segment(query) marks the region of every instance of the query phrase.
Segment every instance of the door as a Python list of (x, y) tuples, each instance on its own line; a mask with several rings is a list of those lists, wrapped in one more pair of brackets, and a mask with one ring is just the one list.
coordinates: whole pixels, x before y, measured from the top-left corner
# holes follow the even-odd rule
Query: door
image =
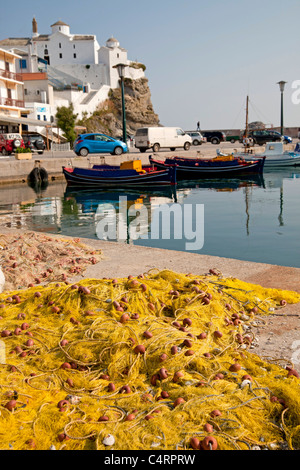
[(94, 141), (95, 151), (101, 153), (109, 153), (113, 152), (114, 148), (114, 141), (110, 138), (109, 137), (104, 135), (96, 134), (94, 137)]
[(184, 139), (185, 134), (183, 130), (179, 128), (180, 129), (176, 129), (177, 139), (177, 146), (183, 147), (181, 146), (183, 146), (185, 142), (185, 137)]

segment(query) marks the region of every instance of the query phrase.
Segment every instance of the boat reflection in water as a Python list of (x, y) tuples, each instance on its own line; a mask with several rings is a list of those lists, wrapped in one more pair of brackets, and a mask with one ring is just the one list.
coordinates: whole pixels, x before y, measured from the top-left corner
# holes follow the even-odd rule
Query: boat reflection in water
[[(170, 215), (170, 211), (174, 209), (173, 203), (180, 207), (173, 215), (182, 224), (182, 212), (185, 208), (185, 200), (191, 192), (202, 190), (211, 190), (217, 192), (233, 192), (243, 188), (264, 187), (264, 181), (261, 175), (252, 175), (247, 178), (222, 179), (205, 179), (194, 181), (180, 181), (176, 187), (168, 187), (158, 190), (144, 191), (138, 190), (123, 190), (115, 191), (111, 190), (93, 191), (89, 189), (78, 190), (67, 187), (64, 196), (66, 201), (72, 202), (78, 215), (78, 210), (83, 214), (94, 214), (97, 238), (113, 241), (123, 241), (130, 243), (138, 239), (144, 240), (149, 238), (153, 224), (157, 222), (157, 212), (166, 205), (169, 207), (169, 212), (159, 215), (164, 218), (164, 225), (173, 223), (172, 227), (167, 227), (171, 237), (175, 230), (175, 221), (166, 220)], [(130, 230), (130, 225), (137, 229), (135, 233)], [(198, 205), (202, 204), (200, 198)]]

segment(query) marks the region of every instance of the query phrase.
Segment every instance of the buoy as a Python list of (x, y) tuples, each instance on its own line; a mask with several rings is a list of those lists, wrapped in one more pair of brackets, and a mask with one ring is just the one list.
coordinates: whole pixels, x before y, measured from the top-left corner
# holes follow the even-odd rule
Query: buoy
[(27, 181), (30, 186), (43, 188), (47, 187), (48, 183), (48, 173), (45, 168), (41, 167), (40, 164), (40, 160), (35, 160), (35, 165), (31, 172), (29, 174), (27, 178)]

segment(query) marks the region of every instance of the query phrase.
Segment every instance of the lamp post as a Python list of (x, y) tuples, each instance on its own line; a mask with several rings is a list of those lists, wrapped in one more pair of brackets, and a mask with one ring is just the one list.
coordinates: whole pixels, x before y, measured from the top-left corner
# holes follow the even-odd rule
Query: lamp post
[(281, 135), (283, 135), (283, 94), (285, 86), (286, 83), (288, 83), (284, 81), (280, 81), (276, 84), (278, 84), (280, 89), (281, 95)]
[(127, 67), (127, 65), (122, 63), (116, 64), (118, 65), (113, 66), (113, 68), (117, 68), (121, 83), (121, 87), (122, 105), (122, 115), (123, 135), (123, 141), (126, 145), (127, 141), (126, 122), (125, 104), (124, 91), (124, 85), (125, 71), (125, 67)]

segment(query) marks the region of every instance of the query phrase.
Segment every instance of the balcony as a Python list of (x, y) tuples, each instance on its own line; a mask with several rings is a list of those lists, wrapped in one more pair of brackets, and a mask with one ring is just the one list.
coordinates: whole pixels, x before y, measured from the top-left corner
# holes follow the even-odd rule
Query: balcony
[(0, 105), (10, 107), (24, 108), (24, 100), (15, 99), (11, 98), (6, 98), (0, 97)]
[(22, 74), (9, 71), (2, 69), (0, 69), (0, 77), (17, 81), (22, 82)]

